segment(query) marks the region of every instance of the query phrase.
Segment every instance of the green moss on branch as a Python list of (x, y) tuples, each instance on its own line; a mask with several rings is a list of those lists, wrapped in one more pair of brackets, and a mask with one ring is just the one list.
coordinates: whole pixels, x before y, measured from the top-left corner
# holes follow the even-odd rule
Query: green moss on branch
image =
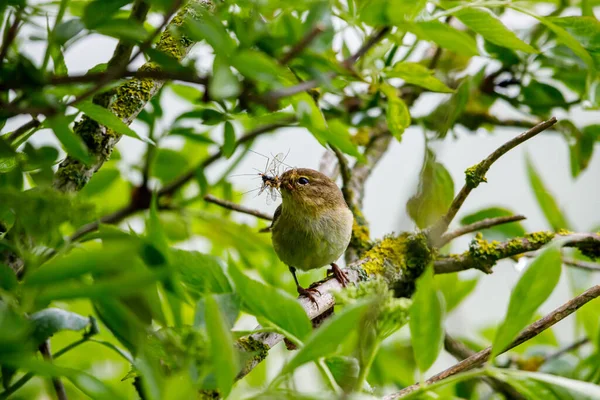
[[(54, 180), (54, 187), (58, 190), (65, 192), (72, 192), (81, 190), (93, 175), (109, 158), (113, 148), (122, 136), (85, 116), (74, 125), (74, 132), (82, 138), (87, 146), (93, 161), (87, 165), (69, 156), (61, 163)], [(104, 93), (100, 96), (102, 105), (104, 105), (127, 124), (131, 123), (143, 109), (147, 103), (158, 91), (165, 82), (157, 80), (133, 78), (115, 89)], [(187, 18), (199, 18), (199, 13), (195, 7), (208, 8), (212, 5), (208, 1), (194, 0), (180, 10), (168, 25), (162, 34), (156, 46), (158, 50), (180, 61), (187, 55), (194, 42), (181, 33), (180, 27)], [(143, 65), (140, 70), (151, 70), (160, 68), (154, 63), (150, 62)]]

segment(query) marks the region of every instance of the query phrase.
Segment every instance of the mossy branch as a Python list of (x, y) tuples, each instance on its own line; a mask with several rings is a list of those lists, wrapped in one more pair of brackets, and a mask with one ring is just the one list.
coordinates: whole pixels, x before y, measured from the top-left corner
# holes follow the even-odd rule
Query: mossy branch
[[(75, 133), (81, 137), (87, 146), (93, 160), (89, 166), (69, 156), (61, 163), (54, 179), (54, 187), (58, 190), (65, 192), (72, 192), (79, 191), (110, 156), (113, 149), (122, 136), (89, 118), (85, 115), (74, 127)], [(163, 85), (164, 81), (147, 78), (143, 79), (133, 78), (115, 89), (103, 94), (106, 107), (127, 124), (131, 123)], [(187, 17), (196, 17), (197, 13), (194, 7), (201, 5), (208, 7), (209, 3), (198, 0), (194, 0), (180, 10), (163, 32), (155, 48), (181, 61), (188, 53), (194, 42), (179, 33), (177, 28), (181, 26)], [(161, 69), (154, 63), (148, 62), (141, 67), (139, 71), (153, 71)], [(119, 56), (119, 62), (115, 61), (115, 65), (122, 64)], [(96, 101), (100, 101), (99, 97)]]
[(600, 258), (600, 235), (592, 233), (560, 234), (555, 234), (551, 232), (543, 231), (533, 233), (504, 242), (493, 241), (489, 242), (485, 240), (479, 235), (470, 243), (469, 250), (459, 255), (453, 255), (439, 258), (434, 262), (435, 272), (439, 274), (457, 272), (468, 269), (478, 269), (486, 273), (490, 273), (492, 268), (498, 260), (504, 259), (537, 250), (556, 239), (564, 240), (564, 246), (578, 248), (583, 254), (593, 258)]

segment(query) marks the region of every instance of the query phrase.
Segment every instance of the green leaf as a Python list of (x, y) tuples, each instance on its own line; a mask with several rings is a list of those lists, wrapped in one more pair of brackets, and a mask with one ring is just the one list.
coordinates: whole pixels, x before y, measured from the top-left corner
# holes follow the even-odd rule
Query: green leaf
[(214, 100), (218, 100), (237, 97), (241, 91), (241, 86), (237, 78), (231, 70), (229, 65), (222, 57), (215, 57), (213, 64), (213, 74), (208, 87), (210, 98)]
[(220, 19), (207, 12), (203, 12), (201, 18), (195, 17), (191, 17), (186, 20), (184, 25), (184, 29), (189, 37), (194, 40), (197, 41), (205, 40), (213, 49), (216, 54), (228, 58), (233, 55), (237, 46), (223, 25)]
[(126, 265), (133, 262), (137, 255), (137, 248), (132, 248), (131, 244), (125, 243), (112, 247), (109, 249), (100, 248), (88, 249), (75, 249), (69, 253), (57, 256), (25, 276), (24, 283), (27, 286), (45, 286), (52, 283), (59, 283), (68, 280), (78, 278), (86, 274), (92, 274), (102, 272), (110, 272), (120, 270), (122, 265)]
[(105, 166), (105, 167), (96, 172), (88, 183), (80, 192), (81, 193), (86, 196), (93, 196), (101, 194), (109, 188), (120, 176), (120, 171), (115, 168), (110, 168)]
[(420, 39), (434, 42), (439, 46), (461, 55), (468, 57), (477, 56), (479, 53), (476, 40), (469, 34), (454, 28), (444, 23), (437, 21), (430, 21), (426, 22), (416, 22), (412, 24), (406, 25), (406, 29), (414, 34)]
[(566, 30), (572, 37), (576, 39), (582, 47), (586, 49), (595, 60), (598, 66), (600, 59), (600, 22), (594, 16), (570, 16), (568, 17), (548, 17), (546, 19)]
[(532, 372), (508, 369), (488, 368), (492, 376), (508, 383), (524, 395), (527, 394), (527, 398), (538, 399), (542, 398), (553, 399), (594, 400), (600, 398), (600, 388), (597, 384), (539, 372)]
[(406, 104), (397, 94), (397, 88), (387, 84), (382, 84), (380, 88), (381, 90), (387, 98), (387, 103), (386, 116), (389, 128), (391, 132), (398, 141), (401, 141), (404, 130), (410, 126), (411, 122), (410, 113)]
[(570, 225), (558, 206), (553, 196), (547, 189), (529, 156), (527, 154), (526, 159), (527, 173), (531, 189), (532, 189), (537, 201), (549, 224), (553, 230), (557, 231), (561, 229), (569, 229)]
[(303, 308), (297, 300), (283, 291), (251, 279), (247, 277), (230, 261), (228, 271), (230, 276), (235, 284), (236, 291), (240, 297), (244, 309), (251, 314), (261, 317), (302, 341), (311, 333), (312, 326)]
[(589, 68), (593, 70), (596, 67), (593, 59), (585, 48), (570, 34), (563, 28), (553, 22), (548, 18), (539, 15), (526, 9), (512, 5), (508, 6), (518, 11), (531, 16), (539, 20), (543, 24), (556, 34), (558, 42), (562, 43), (568, 47), (579, 57), (586, 63)]
[(182, 283), (192, 294), (196, 298), (208, 293), (227, 293), (232, 291), (229, 281), (223, 270), (221, 261), (216, 257), (198, 252), (175, 249), (170, 249), (171, 254), (170, 257), (172, 263), (178, 270), (180, 274)]
[(571, 171), (572, 177), (576, 178), (582, 172), (587, 168), (592, 157), (595, 143), (600, 132), (598, 129), (599, 125), (591, 125), (580, 131), (570, 120), (563, 120), (556, 124), (556, 129), (562, 133), (569, 148)]
[(142, 24), (127, 18), (114, 18), (101, 23), (94, 28), (97, 32), (102, 34), (120, 39), (124, 39), (129, 41), (140, 42), (145, 40), (149, 33), (144, 28)]
[(439, 105), (427, 118), (425, 122), (427, 127), (438, 132), (438, 137), (444, 138), (449, 130), (452, 129), (465, 110), (470, 96), (471, 80), (467, 78), (462, 80), (456, 91), (449, 100)]
[(201, 100), (203, 96), (202, 92), (196, 88), (191, 86), (182, 84), (170, 83), (168, 87), (178, 96), (183, 99), (191, 102), (195, 102)]
[(178, 177), (189, 169), (189, 165), (188, 161), (182, 153), (181, 151), (165, 148), (159, 148), (156, 152), (155, 157), (152, 164), (151, 173), (152, 176), (157, 178), (164, 183), (170, 182)]
[(89, 374), (73, 369), (58, 366), (52, 363), (33, 358), (17, 357), (11, 357), (4, 360), (7, 364), (20, 369), (31, 372), (35, 375), (46, 377), (64, 377), (91, 399), (98, 400), (123, 400), (126, 398), (114, 391), (100, 380)]
[(132, 354), (136, 354), (140, 346), (144, 344), (144, 340), (146, 335), (146, 327), (134, 313), (117, 300), (111, 297), (97, 298), (94, 303), (94, 309), (102, 322), (112, 333)]
[(370, 308), (371, 303), (367, 302), (358, 302), (354, 304), (346, 306), (338, 313), (336, 312), (333, 317), (327, 320), (305, 341), (304, 345), (284, 367), (281, 373), (283, 375), (291, 372), (298, 367), (308, 362), (317, 360), (323, 357), (328, 357), (334, 355), (341, 343), (355, 331)]
[(122, 7), (131, 2), (128, 0), (95, 0), (88, 3), (83, 11), (83, 16), (82, 20), (88, 28), (92, 29), (100, 23), (109, 19)]
[(522, 102), (526, 105), (530, 107), (533, 113), (542, 114), (549, 112), (553, 107), (564, 107), (566, 103), (564, 96), (557, 88), (551, 85), (532, 80), (527, 86), (523, 86), (521, 90)]
[(295, 79), (288, 69), (284, 68), (274, 59), (261, 52), (253, 50), (243, 50), (234, 55), (231, 60), (231, 65), (243, 75), (248, 78), (259, 82), (263, 82), (275, 86), (279, 86), (283, 83), (294, 83)]
[(354, 388), (359, 375), (360, 368), (357, 358), (349, 357), (333, 356), (326, 359), (325, 362), (335, 380), (345, 392), (350, 392)]
[(54, 29), (54, 39), (57, 45), (62, 46), (69, 40), (74, 37), (82, 31), (85, 27), (81, 20), (77, 18), (62, 22)]
[(536, 49), (521, 40), (511, 31), (490, 11), (486, 9), (477, 8), (463, 8), (453, 13), (461, 22), (487, 40), (497, 45), (523, 51), (529, 53), (539, 53)]
[(38, 345), (44, 342), (44, 341), (60, 331), (67, 330), (78, 331), (87, 327), (91, 322), (90, 318), (83, 317), (78, 314), (57, 308), (49, 308), (36, 312), (30, 316), (30, 320), (34, 329), (33, 334), (34, 339)]
[(411, 335), (411, 339), (416, 362), (421, 372), (427, 371), (433, 364), (437, 358), (442, 348), (444, 334), (443, 323), (444, 314), (443, 305), (435, 284), (433, 270), (433, 266), (429, 265), (420, 277), (416, 280), (416, 290), (413, 296), (413, 304), (410, 310), (410, 316), (409, 323)]
[[(481, 231), (483, 233), (495, 239), (505, 239), (524, 236), (527, 233), (521, 223), (517, 221), (505, 224), (498, 225)], [(516, 215), (512, 211), (499, 207), (489, 207), (464, 216), (460, 221), (461, 225), (468, 225), (485, 219)]]
[(68, 154), (87, 164), (91, 162), (91, 158), (88, 152), (88, 150), (82, 139), (73, 132), (69, 126), (69, 121), (64, 115), (56, 115), (45, 120), (44, 123), (48, 125), (54, 132), (57, 138), (65, 148)]
[(418, 63), (410, 62), (398, 62), (390, 69), (386, 73), (387, 78), (400, 78), (408, 83), (420, 86), (434, 92), (448, 93), (452, 93), (455, 91), (448, 87), (442, 82), (433, 76), (434, 71)]
[(397, 25), (408, 21), (412, 21), (424, 8), (427, 2), (424, 0), (362, 0), (356, 2), (361, 6), (356, 16), (359, 16), (361, 21), (373, 26), (379, 26), (393, 24)]
[(408, 213), (415, 222), (419, 228), (424, 228), (435, 222), (440, 217), (446, 213), (454, 197), (454, 184), (452, 178), (444, 166), (436, 161), (433, 152), (427, 150), (423, 167), (420, 176), (420, 182), (417, 194), (411, 197), (407, 203), (407, 209)]
[(328, 129), (321, 132), (322, 137), (326, 139), (328, 143), (329, 143), (336, 147), (344, 153), (357, 158), (358, 160), (363, 161), (364, 157), (359, 151), (355, 143), (352, 142), (348, 127), (340, 120), (334, 119), (328, 121)]
[(119, 134), (124, 135), (145, 141), (149, 141), (149, 139), (145, 139), (141, 137), (118, 117), (107, 109), (98, 105), (94, 104), (90, 101), (78, 103), (74, 106), (92, 119)]
[(494, 357), (502, 352), (513, 340), (522, 329), (526, 327), (533, 317), (536, 311), (548, 298), (559, 281), (561, 272), (561, 252), (554, 246), (550, 246), (542, 251), (533, 261), (519, 280), (512, 292), (507, 312), (503, 322), (496, 333), (492, 348), (492, 356)]
[(231, 157), (235, 151), (237, 142), (236, 141), (236, 137), (234, 127), (230, 121), (226, 121), (224, 125), (224, 139), (223, 144), (221, 148), (223, 155), (227, 159)]
[(223, 396), (227, 397), (233, 385), (234, 380), (238, 372), (237, 360), (233, 345), (231, 333), (214, 297), (211, 295), (205, 296), (205, 315), (207, 332), (210, 343), (210, 356), (216, 377), (218, 387)]
[(445, 312), (449, 313), (455, 309), (463, 300), (471, 294), (477, 285), (478, 279), (476, 278), (464, 280), (460, 279), (457, 273), (452, 273), (450, 274), (445, 274), (435, 275), (435, 283), (444, 297), (445, 301)]
[[(234, 293), (223, 293), (221, 294), (214, 294), (209, 296), (215, 299), (218, 305), (219, 309), (230, 330), (233, 327), (240, 313), (240, 302), (238, 296)], [(194, 326), (200, 328), (205, 329), (207, 324), (206, 317), (206, 299), (209, 295), (208, 293), (205, 297), (200, 298), (196, 305), (194, 320)]]

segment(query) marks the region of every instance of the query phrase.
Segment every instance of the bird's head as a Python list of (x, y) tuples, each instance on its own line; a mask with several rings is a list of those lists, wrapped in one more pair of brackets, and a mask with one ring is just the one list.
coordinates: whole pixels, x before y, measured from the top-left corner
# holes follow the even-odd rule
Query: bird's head
[(306, 168), (293, 168), (283, 173), (279, 178), (279, 188), (282, 196), (284, 207), (288, 205), (297, 209), (304, 209), (313, 213), (319, 212), (331, 208), (337, 208), (346, 204), (341, 191), (334, 181), (325, 175), (315, 170)]

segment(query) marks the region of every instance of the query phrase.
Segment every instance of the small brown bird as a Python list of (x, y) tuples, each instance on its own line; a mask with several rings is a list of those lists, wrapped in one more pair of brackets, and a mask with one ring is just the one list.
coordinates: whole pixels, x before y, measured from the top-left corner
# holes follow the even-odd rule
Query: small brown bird
[(271, 227), (272, 241), (276, 254), (289, 268), (294, 277), (299, 294), (307, 296), (316, 303), (313, 293), (319, 293), (316, 289), (305, 289), (299, 285), (296, 275), (296, 269), (309, 270), (331, 265), (333, 273), (344, 287), (349, 280), (335, 262), (345, 251), (350, 241), (353, 222), (353, 216), (344, 199), (341, 190), (329, 177), (315, 170), (304, 168), (294, 168), (282, 174), (277, 183), (282, 196), (282, 204), (276, 209)]

